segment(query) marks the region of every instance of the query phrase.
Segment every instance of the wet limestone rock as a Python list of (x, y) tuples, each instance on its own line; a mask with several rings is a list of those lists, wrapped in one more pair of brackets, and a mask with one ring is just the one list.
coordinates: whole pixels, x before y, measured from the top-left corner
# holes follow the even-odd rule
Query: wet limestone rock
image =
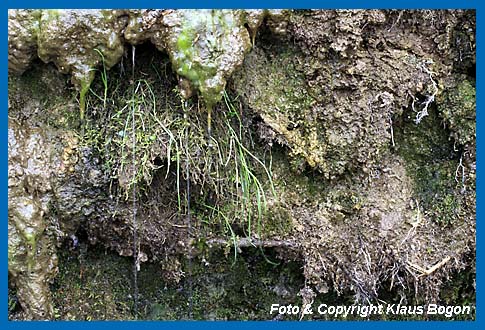
[[(287, 19), (287, 30), (292, 39), (281, 37), (278, 46), (269, 44), (264, 38), (246, 58), (241, 68), (233, 75), (232, 86), (248, 105), (274, 133), (278, 141), (287, 146), (294, 161), (318, 170), (330, 179), (337, 179), (347, 171), (358, 169), (371, 172), (393, 144), (392, 123), (414, 100), (416, 113), (410, 114), (415, 117), (422, 108), (425, 100), (440, 92), (439, 81), (450, 74), (449, 58), (442, 58), (433, 36), (445, 34), (447, 26), (429, 27), (431, 35), (402, 34), (398, 47), (389, 33), (396, 19), (389, 11), (337, 11), (293, 12)], [(425, 19), (420, 11), (417, 15), (420, 21)], [(273, 34), (265, 38), (275, 38)]]
[(192, 95), (194, 89), (199, 91), (209, 109), (221, 99), (227, 80), (242, 61), (251, 48), (251, 39), (254, 41), (257, 30), (264, 18), (268, 17), (275, 31), (284, 31), (284, 11), (253, 10), (94, 10), (40, 10), (34, 11), (18, 10), (9, 12), (9, 67), (12, 72), (22, 72), (35, 56), (36, 47), (39, 58), (45, 62), (54, 62), (62, 73), (71, 73), (73, 83), (80, 92), (81, 116), (84, 111), (84, 98), (95, 75), (96, 68), (102, 64), (109, 68), (119, 61), (124, 51), (123, 39), (134, 45), (149, 39), (161, 50), (169, 53), (174, 69), (181, 78), (181, 89), (184, 96), (188, 97)]
[(44, 62), (54, 62), (62, 73), (71, 73), (73, 83), (80, 93), (81, 116), (83, 115), (85, 104), (85, 95), (95, 75), (96, 69), (101, 64), (108, 68), (119, 62), (124, 51), (124, 45), (122, 41), (122, 31), (126, 25), (126, 19), (122, 10), (9, 10), (9, 73), (22, 73), (29, 65), (36, 55)]
[(8, 191), (9, 195), (8, 204), (8, 238), (9, 276), (17, 288), (19, 300), (28, 316), (34, 319), (44, 319), (53, 317), (53, 308), (50, 294), (49, 283), (57, 273), (57, 259), (52, 239), (48, 234), (49, 223), (46, 217), (49, 211), (48, 206), (50, 199), (52, 167), (50, 155), (46, 137), (41, 129), (35, 128), (28, 130), (15, 121), (9, 119), (8, 145), (9, 151)]
[(18, 10), (12, 9), (8, 11), (8, 63), (9, 73), (22, 73), (26, 70), (30, 63), (36, 56), (37, 34), (39, 27), (39, 19), (41, 15), (41, 10)]
[(243, 12), (230, 10), (178, 10), (170, 12), (163, 16), (163, 23), (167, 28), (167, 50), (171, 58), (175, 71), (181, 76), (189, 80), (193, 86), (199, 90), (202, 97), (206, 103), (213, 105), (222, 98), (222, 93), (226, 84), (226, 80), (242, 62), (246, 53), (250, 50), (251, 46), (248, 32), (244, 26), (245, 18)]
[[(149, 10), (124, 12), (118, 19), (129, 21), (123, 38), (135, 46), (147, 39), (170, 54), (173, 67), (182, 78), (185, 92), (198, 91), (208, 104), (220, 98), (220, 91), (241, 57), (222, 63), (226, 71), (218, 71), (220, 63), (231, 50), (218, 51), (217, 45), (227, 45), (230, 38), (245, 40), (242, 53), (260, 25), (256, 47), (245, 59), (244, 63), (230, 83), (231, 90), (240, 93), (241, 107), (249, 128), (263, 132), (282, 146), (275, 146), (272, 173), (278, 199), (267, 201), (272, 208), (264, 228), (271, 239), (298, 241), (298, 251), (281, 250), (286, 261), (291, 253), (304, 263), (304, 274), (308, 284), (323, 294), (332, 286), (339, 293), (353, 292), (358, 300), (376, 298), (378, 290), (391, 282), (401, 286), (403, 294), (415, 284), (434, 300), (441, 284), (452, 271), (462, 269), (468, 262), (465, 257), (474, 253), (474, 207), (462, 204), (463, 213), (455, 213), (456, 205), (444, 197), (441, 205), (447, 205), (456, 219), (445, 227), (434, 219), (430, 209), (420, 200), (414, 182), (420, 179), (409, 166), (409, 158), (394, 154), (418, 135), (398, 134), (404, 116), (415, 126), (411, 103), (421, 110), (423, 101), (434, 92), (432, 80), (442, 83), (442, 78), (451, 73), (452, 60), (440, 51), (448, 36), (447, 27), (427, 27), (426, 32), (415, 33), (412, 17), (423, 26), (423, 14), (370, 11), (301, 11), (280, 21), (273, 16), (263, 20), (266, 11), (234, 12), (206, 11), (191, 24), (185, 24), (191, 11), (182, 12)], [(66, 146), (61, 154), (63, 182), (40, 187), (23, 183), (23, 171), (30, 166), (26, 157), (47, 161), (47, 154), (38, 157), (39, 150), (25, 151), (22, 143), (12, 142), (9, 178), (9, 252), (11, 280), (20, 288), (21, 303), (37, 318), (50, 311), (41, 311), (35, 306), (49, 306), (48, 291), (29, 300), (30, 291), (41, 292), (50, 276), (37, 264), (50, 265), (47, 252), (49, 224), (46, 217), (50, 200), (60, 222), (72, 225), (71, 231), (81, 223), (91, 243), (98, 241), (126, 256), (133, 255), (133, 229), (131, 209), (116, 201), (105, 183), (98, 162), (83, 166), (90, 157), (73, 136), (66, 136)], [(181, 275), (176, 261), (166, 257), (186, 253), (188, 235), (181, 222), (177, 224), (174, 189), (162, 172), (153, 181), (145, 207), (137, 211), (139, 223), (140, 260), (159, 260), (177, 281)], [(476, 91), (463, 82), (458, 96), (451, 89), (439, 99), (438, 110), (458, 139), (465, 143), (475, 133), (454, 118), (465, 107), (463, 114), (472, 116), (472, 108), (467, 105)], [(425, 148), (438, 163), (428, 175), (430, 181), (451, 182), (454, 194), (462, 190), (459, 181), (455, 190), (455, 170), (459, 163), (457, 158), (437, 160), (435, 149)], [(12, 136), (39, 136), (37, 145), (46, 146), (45, 139), (39, 129), (27, 127), (44, 122), (36, 115), (44, 111), (23, 109), (29, 116), (18, 130), (13, 122)], [(442, 125), (431, 125), (432, 111), (418, 126), (429, 140), (435, 130), (442, 132)], [(34, 280), (27, 280), (24, 271), (31, 260), (35, 250)], [(441, 186), (425, 187), (424, 193), (434, 197), (431, 203), (437, 204), (436, 191), (446, 193)], [(444, 267), (424, 277), (421, 272), (443, 260), (448, 260)], [(474, 200), (474, 188), (466, 183), (466, 202)], [(232, 26), (237, 35), (224, 35), (224, 25)], [(412, 157), (420, 157), (421, 147), (412, 147)], [(454, 148), (445, 131), (443, 146)], [(177, 82), (172, 78), (167, 90), (172, 91)], [(25, 228), (35, 233), (35, 245)], [(306, 164), (319, 171), (305, 171)], [(205, 231), (211, 235), (219, 235), (218, 231)], [(461, 85), (457, 79), (450, 86)], [(73, 50), (82, 52), (83, 45)]]
[(81, 117), (84, 111), (84, 98), (95, 75), (95, 69), (100, 63), (109, 68), (118, 62), (123, 54), (124, 48), (121, 38), (121, 31), (124, 27), (126, 20), (119, 18), (122, 12), (114, 10), (43, 10), (40, 18), (38, 38), (38, 56), (45, 62), (53, 61), (62, 73), (72, 73), (71, 80), (80, 92)]
[(182, 92), (185, 97), (190, 97), (194, 90), (198, 91), (206, 103), (211, 106), (220, 100), (228, 78), (241, 63), (251, 48), (250, 34), (245, 26), (246, 22), (254, 34), (262, 21), (266, 12), (262, 10), (245, 11), (239, 10), (145, 10), (141, 11), (132, 11), (125, 35), (126, 40), (135, 45), (149, 38), (159, 49), (168, 52), (175, 72), (185, 81), (181, 82)]

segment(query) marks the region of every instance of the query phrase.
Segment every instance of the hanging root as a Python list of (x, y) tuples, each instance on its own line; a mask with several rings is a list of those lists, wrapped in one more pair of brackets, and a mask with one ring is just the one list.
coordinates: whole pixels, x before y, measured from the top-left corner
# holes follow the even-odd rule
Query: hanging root
[(460, 160), (455, 172), (455, 181), (458, 183), (460, 183), (459, 177), (461, 174), (461, 181), (462, 187), (461, 192), (463, 193), (465, 190), (465, 168), (463, 164), (463, 156), (464, 156), (463, 154), (460, 158)]
[[(434, 62), (431, 60), (427, 60), (419, 65), (418, 68), (422, 71), (428, 74), (432, 84), (434, 90), (432, 95), (427, 96), (425, 101), (421, 103), (423, 106), (422, 110), (419, 111), (416, 116), (415, 123), (419, 124), (425, 116), (428, 116), (428, 109), (431, 103), (434, 102), (438, 89), (436, 81), (433, 78), (433, 74), (437, 74), (436, 73), (429, 70), (426, 66), (426, 64), (431, 64)], [(412, 107), (415, 112), (414, 102), (415, 104), (415, 99), (413, 98), (413, 99)]]
[(393, 124), (392, 120), (392, 116), (390, 114), (389, 116), (389, 120), (390, 130), (392, 146), (395, 148), (396, 147), (394, 137)]
[(412, 263), (408, 261), (407, 263), (412, 269), (417, 270), (421, 274), (417, 277), (428, 276), (430, 275), (443, 266), (452, 259), (449, 255), (442, 260), (433, 266), (427, 269), (424, 268), (416, 264)]
[(265, 240), (250, 238), (241, 238), (235, 242), (231, 241), (221, 238), (215, 238), (207, 241), (207, 245), (212, 246), (219, 245), (223, 246), (230, 245), (234, 245), (238, 248), (254, 247), (271, 248), (283, 247), (286, 248), (297, 248), (301, 245), (297, 242), (289, 240)]

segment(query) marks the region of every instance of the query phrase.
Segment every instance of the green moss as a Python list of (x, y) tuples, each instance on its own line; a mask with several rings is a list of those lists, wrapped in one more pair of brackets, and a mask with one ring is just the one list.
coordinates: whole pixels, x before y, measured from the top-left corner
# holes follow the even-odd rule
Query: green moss
[(433, 220), (443, 225), (451, 225), (455, 220), (460, 218), (461, 208), (459, 193), (458, 189), (455, 189), (457, 185), (454, 179), (455, 170), (457, 161), (449, 161), (438, 164), (423, 164), (413, 169), (415, 172), (416, 194), (420, 200), (420, 205)]
[[(213, 250), (202, 258), (193, 259), (190, 266), (187, 259), (182, 266), (186, 275), (178, 284), (164, 280), (159, 264), (143, 263), (138, 276), (139, 290), (138, 319), (155, 320), (174, 320), (189, 319), (191, 314), (194, 320), (271, 320), (275, 315), (269, 315), (269, 308), (273, 303), (301, 305), (302, 301), (297, 292), (304, 287), (304, 278), (301, 271), (302, 264), (294, 262), (271, 264), (267, 262), (265, 257), (277, 262), (274, 251), (264, 250), (265, 256), (257, 249), (245, 249), (235, 263), (220, 250)], [(52, 287), (54, 297), (56, 318), (63, 320), (103, 320), (134, 319), (132, 259), (120, 256), (98, 247), (89, 247), (83, 257), (77, 255), (82, 252), (65, 250), (60, 257), (59, 275)], [(474, 295), (469, 295), (470, 287), (474, 281), (473, 272), (465, 271), (454, 275), (453, 280), (441, 293), (441, 303), (452, 305), (466, 305), (475, 303)], [(327, 293), (316, 295), (313, 306), (324, 304), (350, 306), (355, 302), (352, 292), (343, 292), (339, 294), (331, 290)], [(399, 316), (385, 315), (366, 318), (371, 320), (386, 319), (408, 320), (413, 319), (429, 319), (424, 316), (405, 317)], [(403, 298), (395, 292), (385, 294), (381, 291), (378, 297), (384, 297), (386, 303), (398, 303)], [(327, 316), (316, 314), (304, 319), (334, 319)], [(423, 303), (415, 300), (414, 296), (408, 296), (408, 305)], [(286, 320), (298, 320), (300, 315), (282, 317)], [(349, 317), (345, 320), (363, 320), (355, 315)], [(473, 319), (474, 315), (464, 315), (464, 319)], [(9, 297), (12, 306), (16, 305), (14, 299)]]
[(45, 65), (37, 63), (24, 73), (21, 77), (9, 76), (8, 84), (9, 90), (9, 101), (10, 105), (9, 112), (10, 116), (18, 119), (29, 118), (33, 121), (46, 123), (49, 126), (55, 128), (65, 128), (70, 129), (79, 127), (80, 118), (79, 113), (79, 108), (76, 101), (77, 95), (69, 87), (66, 81), (66, 77), (58, 72), (53, 65)]
[(117, 256), (100, 248), (88, 248), (84, 245), (74, 253), (66, 249), (60, 251), (59, 273), (51, 289), (53, 296), (55, 315), (55, 319), (70, 320), (122, 320), (133, 319), (133, 299), (130, 299), (132, 281), (131, 276), (132, 264), (130, 259)]
[[(187, 319), (189, 315), (189, 298), (192, 297), (192, 317), (196, 320), (248, 320), (269, 319), (268, 310), (272, 303), (297, 303), (301, 301), (296, 292), (304, 282), (300, 270), (301, 265), (293, 263), (274, 265), (268, 263), (258, 249), (249, 249), (242, 253), (240, 258), (234, 263), (232, 258), (224, 256), (223, 251), (215, 250), (204, 258), (205, 263), (198, 259), (193, 260), (191, 272), (192, 276), (184, 280), (178, 285), (167, 284), (161, 281), (155, 265), (148, 265), (140, 274), (140, 292), (146, 299), (146, 304), (141, 318), (160, 320), (173, 319)], [(274, 260), (273, 252), (265, 251), (266, 257)], [(184, 270), (188, 275), (189, 267), (186, 262)], [(192, 284), (192, 291), (189, 290), (189, 280)]]
[[(476, 282), (476, 270), (472, 267), (468, 267), (463, 270), (452, 274), (451, 279), (443, 288), (440, 293), (440, 297), (445, 304), (454, 305), (476, 305), (476, 292), (475, 288)], [(475, 318), (475, 314), (470, 317)]]
[[(258, 249), (248, 249), (234, 264), (232, 259), (225, 256), (221, 250), (214, 250), (203, 259), (193, 259), (190, 271), (187, 259), (182, 267), (187, 276), (178, 284), (164, 280), (158, 264), (142, 264), (138, 277), (139, 289), (138, 319), (160, 320), (189, 319), (189, 299), (192, 299), (192, 318), (198, 320), (235, 320), (268, 319), (268, 307), (273, 303), (297, 303), (301, 301), (296, 292), (303, 284), (303, 277), (300, 271), (301, 265), (293, 262), (275, 265), (268, 263)], [(59, 274), (52, 288), (54, 298), (56, 318), (64, 320), (102, 320), (131, 319), (135, 318), (132, 282), (132, 260), (95, 247), (89, 247), (83, 257), (77, 255), (80, 251), (71, 252), (64, 250), (60, 257)], [(266, 251), (266, 257), (275, 260), (272, 252)]]
[[(233, 79), (236, 91), (246, 98), (248, 103), (262, 118), (266, 125), (279, 134), (289, 148), (291, 157), (295, 159), (295, 167), (300, 169), (304, 168), (303, 160), (312, 168), (317, 168), (328, 177), (333, 177), (338, 173), (342, 173), (344, 169), (342, 161), (338, 159), (337, 155), (328, 155), (329, 145), (326, 140), (327, 134), (324, 121), (319, 120), (317, 113), (313, 107), (317, 101), (309, 94), (305, 76), (300, 64), (304, 61), (299, 50), (288, 44), (284, 43), (265, 53), (260, 49), (256, 49), (246, 56), (244, 67)], [(333, 135), (337, 139), (342, 137)]]
[(458, 82), (457, 85), (447, 89), (443, 96), (440, 97), (438, 105), (438, 109), (441, 116), (445, 119), (449, 126), (453, 136), (458, 143), (462, 145), (469, 143), (475, 144), (476, 134), (476, 95), (475, 82), (463, 79)]
[(266, 66), (260, 68), (258, 81), (261, 85), (261, 96), (255, 104), (260, 107), (264, 106), (264, 102), (269, 99), (274, 102), (274, 107), (267, 109), (268, 114), (275, 109), (283, 114), (287, 115), (289, 120), (289, 126), (296, 126), (304, 123), (301, 115), (314, 104), (314, 100), (307, 92), (305, 86), (305, 77), (297, 68), (295, 54), (299, 54), (297, 50), (290, 47), (286, 48), (282, 48), (277, 56), (272, 57), (270, 61), (259, 64)]
[(455, 220), (460, 218), (462, 197), (459, 191), (460, 187), (455, 180), (455, 172), (459, 163), (458, 153), (454, 149), (453, 142), (449, 137), (449, 132), (443, 127), (435, 109), (431, 109), (429, 116), (417, 125), (406, 118), (395, 131), (396, 145), (396, 152), (403, 157), (406, 162), (406, 169), (409, 176), (414, 179), (415, 191), (421, 210), (434, 221), (444, 226), (452, 224)]
[(42, 100), (43, 103), (47, 105), (53, 101), (50, 94), (46, 92), (46, 87), (42, 80), (43, 70), (38, 66), (33, 66), (30, 70), (26, 71), (21, 77), (9, 76), (9, 94), (21, 97), (23, 96), (20, 92), (28, 94), (31, 99)]
[(189, 29), (185, 29), (180, 35), (177, 41), (177, 45), (178, 49), (186, 55), (190, 55), (190, 49), (192, 46), (193, 41), (195, 36), (193, 31)]
[(263, 237), (268, 237), (275, 236), (286, 237), (290, 234), (293, 229), (293, 224), (292, 217), (288, 210), (283, 207), (276, 206), (269, 209), (266, 213), (264, 219)]

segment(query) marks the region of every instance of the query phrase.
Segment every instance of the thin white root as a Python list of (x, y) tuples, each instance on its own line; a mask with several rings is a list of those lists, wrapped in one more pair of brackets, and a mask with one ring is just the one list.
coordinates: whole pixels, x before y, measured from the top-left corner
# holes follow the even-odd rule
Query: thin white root
[(430, 275), (443, 266), (452, 259), (449, 255), (442, 260), (433, 266), (427, 269), (424, 268), (416, 264), (412, 263), (408, 261), (407, 263), (412, 269), (416, 270), (421, 273), (418, 277), (418, 278), (424, 276), (428, 276)]
[(279, 247), (296, 248), (300, 245), (295, 241), (283, 240), (262, 240), (258, 239), (242, 238), (236, 241), (235, 243), (230, 240), (228, 240), (221, 238), (215, 238), (207, 241), (208, 246), (219, 245), (229, 245), (236, 244), (237, 248), (248, 247)]
[[(428, 74), (432, 84), (434, 91), (432, 95), (427, 96), (425, 101), (423, 103), (422, 101), (423, 109), (418, 112), (416, 116), (415, 123), (418, 124), (421, 122), (424, 117), (428, 116), (428, 109), (431, 103), (435, 101), (435, 97), (438, 91), (438, 87), (436, 82), (433, 78), (433, 74), (437, 74), (436, 73), (429, 70), (426, 66), (426, 64), (432, 64), (433, 62), (431, 59), (420, 64), (418, 67), (420, 70)], [(414, 97), (412, 107), (414, 111)]]
[(395, 143), (393, 131), (393, 124), (391, 116), (389, 116), (389, 122), (390, 128), (391, 138), (392, 146), (395, 147)]
[(455, 181), (460, 184), (459, 177), (461, 173), (461, 183), (462, 187), (460, 192), (463, 193), (466, 191), (465, 178), (465, 167), (463, 164), (463, 156), (466, 155), (466, 151), (460, 158), (460, 161), (455, 172)]

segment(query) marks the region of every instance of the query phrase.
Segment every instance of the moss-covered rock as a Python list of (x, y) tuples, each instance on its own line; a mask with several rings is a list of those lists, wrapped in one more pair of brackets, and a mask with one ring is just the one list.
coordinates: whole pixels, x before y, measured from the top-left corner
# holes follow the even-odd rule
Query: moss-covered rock
[(236, 261), (225, 255), (219, 248), (202, 257), (192, 260), (192, 267), (187, 261), (182, 265), (185, 275), (180, 283), (174, 283), (165, 279), (159, 265), (155, 263), (144, 264), (138, 274), (139, 293), (137, 304), (138, 314), (135, 313), (135, 300), (133, 296), (133, 264), (131, 258), (122, 257), (97, 245), (97, 247), (79, 248), (74, 251), (65, 250), (60, 255), (59, 275), (53, 285), (53, 293), (55, 320), (124, 320), (128, 319), (169, 320), (191, 319), (200, 320), (250, 320), (267, 319), (268, 307), (276, 301), (283, 303), (299, 303), (301, 299), (296, 295), (304, 280), (299, 269), (301, 265), (296, 262), (269, 263), (277, 260), (271, 250), (263, 252), (255, 248), (244, 251)]
[(404, 117), (400, 126), (396, 130), (396, 150), (406, 161), (406, 166), (409, 176), (413, 178), (415, 187), (416, 196), (420, 206), (432, 220), (444, 226), (448, 226), (465, 217), (465, 209), (471, 206), (465, 204), (465, 197), (470, 191), (466, 192), (465, 181), (461, 170), (463, 166), (463, 173), (470, 174), (472, 169), (465, 169), (466, 164), (461, 159), (464, 150), (457, 148), (457, 142), (450, 135), (450, 131), (442, 127), (442, 120), (438, 115), (439, 111), (433, 108), (428, 116), (419, 124), (413, 122), (408, 118)]
[[(337, 179), (347, 171), (362, 170), (369, 172), (382, 160), (392, 139), (391, 129), (393, 116), (400, 114), (410, 101), (409, 95), (430, 94), (434, 82), (427, 73), (429, 65), (427, 55), (409, 52), (402, 49), (390, 50), (390, 46), (380, 47), (372, 34), (363, 33), (357, 26), (366, 26), (376, 32), (386, 34), (381, 27), (387, 22), (384, 12), (321, 11), (317, 15), (304, 12), (295, 12), (287, 18), (288, 29), (296, 40), (280, 37), (277, 44), (269, 44), (265, 38), (275, 38), (274, 35), (263, 34), (259, 44), (246, 58), (242, 68), (235, 74), (233, 88), (273, 132), (273, 139), (287, 146), (294, 160), (302, 159), (312, 168), (318, 169), (328, 179)], [(446, 65), (439, 70), (447, 70)], [(380, 67), (376, 71), (370, 67)]]
[(452, 133), (451, 135), (459, 145), (466, 145), (468, 144), (475, 145), (476, 135), (476, 97), (475, 82), (469, 80), (465, 77), (461, 76), (448, 86), (447, 91), (440, 98), (438, 108), (440, 114), (446, 122)]

